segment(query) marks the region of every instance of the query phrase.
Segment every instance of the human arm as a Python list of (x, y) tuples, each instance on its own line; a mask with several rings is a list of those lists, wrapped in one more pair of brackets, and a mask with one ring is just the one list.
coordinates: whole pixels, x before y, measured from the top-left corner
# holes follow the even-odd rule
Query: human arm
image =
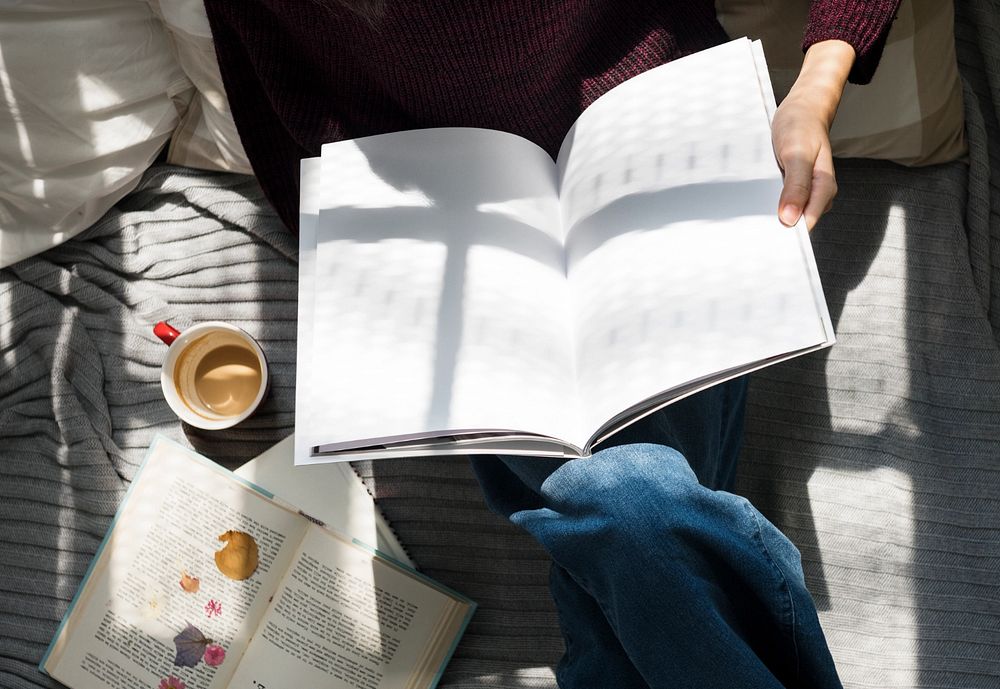
[(807, 229), (812, 229), (822, 214), (829, 210), (837, 190), (829, 133), (847, 78), (855, 59), (855, 49), (842, 40), (830, 40), (814, 44), (808, 49), (798, 78), (774, 115), (772, 126), (772, 141), (776, 158), (784, 174), (784, 183), (778, 206), (779, 219), (790, 227), (804, 214)]
[(793, 224), (804, 214), (807, 227), (811, 229), (830, 206), (837, 190), (829, 138), (829, 132), (846, 83), (868, 83), (879, 61), (899, 0), (813, 0), (803, 43), (806, 53), (800, 73), (792, 88), (777, 110), (772, 125), (772, 137), (775, 154), (785, 176), (784, 187), (778, 202), (779, 218), (787, 225)]

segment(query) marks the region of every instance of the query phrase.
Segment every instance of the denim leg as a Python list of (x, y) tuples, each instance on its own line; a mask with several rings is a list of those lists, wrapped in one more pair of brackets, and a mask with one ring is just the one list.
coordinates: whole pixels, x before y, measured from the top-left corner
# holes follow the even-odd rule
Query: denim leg
[[(565, 651), (556, 670), (557, 683), (564, 689), (578, 688), (597, 689), (648, 689), (648, 686), (622, 646), (595, 598), (587, 591), (558, 563), (552, 562), (550, 572), (549, 585), (558, 613)], [(473, 468), (487, 496), (487, 501), (495, 511), (509, 518), (522, 510), (543, 508), (543, 497), (528, 486), (537, 486), (565, 461), (539, 458), (518, 458), (526, 461), (512, 461), (517, 473), (499, 457), (472, 457)], [(491, 495), (501, 498), (499, 502), (489, 499)]]
[(567, 689), (598, 687), (793, 687), (832, 688), (841, 687), (803, 578), (797, 549), (745, 499), (698, 482), (727, 487), (732, 483), (743, 404), (742, 381), (722, 385), (678, 403), (643, 421), (588, 459), (563, 461), (528, 458), (478, 458), (472, 462), (491, 507), (533, 535), (554, 559), (552, 589), (567, 638), (567, 653), (558, 670), (560, 685)]
[(631, 660), (604, 616), (604, 612), (594, 598), (560, 565), (553, 563), (550, 570), (550, 589), (558, 610), (561, 631), (564, 639), (565, 651), (556, 669), (556, 677), (561, 688), (586, 687), (616, 689), (648, 689), (648, 685)]
[(712, 387), (688, 397), (643, 418), (619, 432), (599, 446), (598, 450), (620, 445), (648, 442), (667, 446), (684, 455), (702, 485), (714, 489), (731, 491), (734, 485), (738, 458), (742, 442), (748, 378), (744, 376)]

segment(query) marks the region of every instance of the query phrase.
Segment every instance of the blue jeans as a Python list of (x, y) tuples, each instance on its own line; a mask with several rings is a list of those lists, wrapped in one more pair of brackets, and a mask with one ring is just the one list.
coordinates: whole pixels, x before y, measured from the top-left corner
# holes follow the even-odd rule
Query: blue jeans
[(797, 548), (745, 499), (725, 491), (732, 487), (741, 438), (746, 378), (722, 384), (669, 406), (624, 430), (588, 459), (566, 461), (526, 457), (476, 457), (471, 461), (490, 507), (536, 537), (553, 559), (550, 581), (567, 649), (556, 671), (563, 689), (671, 688), (680, 689), (807, 687), (811, 689), (841, 688), (803, 573)]

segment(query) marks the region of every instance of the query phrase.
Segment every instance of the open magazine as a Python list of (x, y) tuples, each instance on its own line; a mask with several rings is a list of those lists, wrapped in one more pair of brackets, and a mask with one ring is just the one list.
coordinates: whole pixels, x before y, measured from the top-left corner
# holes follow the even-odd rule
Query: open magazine
[(296, 438), (296, 463), (410, 455), (488, 453), (587, 457), (602, 440), (650, 412), (713, 384), (832, 344), (834, 337), (805, 225), (786, 229), (775, 215), (783, 180), (771, 149), (770, 120), (774, 105), (760, 44), (740, 39), (675, 61), (631, 78), (596, 100), (570, 128), (555, 162), (537, 145), (511, 134), (483, 129), (449, 128), (408, 131), (325, 144), (321, 157), (302, 161), (300, 298)]

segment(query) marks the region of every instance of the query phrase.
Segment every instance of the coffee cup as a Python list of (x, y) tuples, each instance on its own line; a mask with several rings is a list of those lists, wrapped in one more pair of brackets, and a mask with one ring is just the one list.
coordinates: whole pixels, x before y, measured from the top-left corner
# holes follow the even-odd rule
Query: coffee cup
[(264, 354), (257, 342), (242, 329), (224, 322), (214, 321), (197, 324), (181, 332), (164, 322), (157, 323), (153, 330), (156, 335), (169, 346), (161, 371), (160, 381), (164, 396), (170, 407), (181, 420), (195, 427), (210, 430), (229, 428), (243, 421), (255, 411), (265, 396), (268, 386), (268, 368)]

